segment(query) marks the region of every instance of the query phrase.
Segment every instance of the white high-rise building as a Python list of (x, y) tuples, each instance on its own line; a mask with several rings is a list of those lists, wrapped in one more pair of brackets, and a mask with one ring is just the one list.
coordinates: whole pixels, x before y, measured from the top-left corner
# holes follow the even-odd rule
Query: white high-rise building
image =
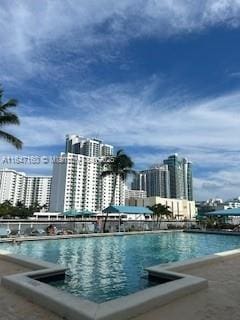
[(112, 156), (113, 154), (113, 146), (106, 144), (101, 144), (101, 156)]
[[(114, 178), (111, 174), (102, 178), (103, 165), (102, 164), (104, 157), (97, 157), (67, 152), (69, 153), (63, 154), (55, 161), (53, 168), (53, 175), (52, 188), (50, 202), (50, 211), (59, 212), (64, 212), (69, 210), (86, 211), (97, 212), (109, 206), (113, 192)], [(115, 192), (114, 203), (117, 205), (124, 205), (125, 194), (125, 186), (123, 181), (118, 178)]]
[(27, 176), (26, 178), (25, 199), (25, 206), (28, 207), (32, 205), (37, 203), (41, 206), (44, 206), (46, 210), (49, 209), (50, 195), (51, 189), (52, 177), (50, 176)]
[(4, 170), (0, 170), (0, 203), (2, 203), (5, 201), (9, 201), (14, 205), (16, 205), (19, 201), (24, 203), (26, 177), (25, 173), (14, 171), (16, 170), (8, 169), (2, 169)]
[(66, 142), (65, 153), (70, 153), (79, 154), (91, 157), (109, 156), (113, 155), (113, 146), (106, 144), (104, 144), (101, 140), (97, 139), (95, 139), (87, 138), (73, 134), (71, 135), (67, 135), (66, 138)]
[(40, 206), (45, 206), (48, 210), (50, 197), (51, 183), (52, 177), (48, 176), (28, 176), (24, 173), (20, 172), (10, 169), (0, 169), (0, 204), (7, 200), (11, 202), (15, 206), (19, 202), (23, 203), (27, 208), (37, 202)]

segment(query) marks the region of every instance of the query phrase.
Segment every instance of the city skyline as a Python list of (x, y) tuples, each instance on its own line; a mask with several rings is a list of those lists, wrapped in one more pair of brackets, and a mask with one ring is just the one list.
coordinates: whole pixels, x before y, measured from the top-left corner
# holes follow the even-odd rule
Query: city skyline
[[(0, 156), (11, 155), (57, 155), (62, 151), (65, 132), (76, 132), (85, 136), (99, 137), (117, 148), (123, 148), (134, 160), (137, 169), (141, 170), (171, 154), (178, 153), (190, 159), (194, 165), (194, 185), (196, 198), (200, 200), (215, 197), (230, 198), (238, 194), (240, 185), (239, 178), (240, 148), (238, 138), (240, 134), (240, 121), (236, 115), (240, 110), (239, 14), (240, 4), (235, 1), (211, 1), (205, 0), (192, 4), (188, 1), (134, 1), (112, 1), (96, 2), (82, 1), (81, 6), (74, 0), (68, 3), (43, 0), (38, 3), (31, 1), (19, 2), (2, 0), (0, 11), (2, 48), (0, 55), (0, 82), (5, 90), (5, 96), (19, 99), (19, 114), (22, 126), (10, 130), (24, 141), (24, 150), (17, 152), (2, 142)], [(23, 167), (30, 174), (51, 174), (50, 165)]]
[[(34, 154), (25, 156), (25, 154), (21, 155), (7, 156), (6, 155), (2, 157), (2, 162), (3, 164), (0, 169), (4, 170), (5, 169), (16, 170), (20, 173), (26, 174), (30, 177), (39, 176), (53, 176), (54, 164), (58, 161), (65, 148), (65, 153), (72, 152), (68, 148), (67, 140), (72, 139), (76, 141), (74, 141), (73, 147), (78, 146), (80, 141), (87, 145), (87, 149), (81, 151), (85, 152), (73, 151), (73, 153), (80, 154), (88, 156), (98, 156), (91, 153), (95, 151), (88, 148), (92, 144), (98, 144), (105, 149), (107, 146), (107, 153), (101, 156), (113, 155), (117, 148), (114, 146), (104, 142), (100, 137), (84, 137), (83, 135), (73, 134), (65, 134), (65, 143), (62, 144), (61, 149), (58, 154), (46, 155), (41, 155), (39, 156)], [(157, 159), (156, 163), (148, 163), (144, 166), (139, 167), (135, 166), (136, 171), (139, 173), (150, 170), (159, 166), (164, 167), (166, 159), (162, 157)], [(193, 184), (193, 188), (191, 192), (195, 195), (193, 197), (195, 201), (202, 201), (213, 198), (220, 198), (213, 195), (208, 198), (199, 198), (196, 194), (194, 182), (195, 179), (193, 175), (191, 184)], [(176, 156), (180, 156), (184, 160), (185, 160), (192, 165), (192, 161), (190, 161), (183, 155), (177, 153), (173, 154), (166, 154), (165, 158), (170, 158)], [(38, 170), (38, 166), (49, 167), (43, 171), (41, 169), (39, 174), (37, 174)], [(224, 198), (222, 199), (228, 200), (238, 196), (238, 194), (233, 194), (229, 197)], [(128, 187), (131, 187), (132, 183), (132, 178), (127, 183)], [(23, 161), (24, 164), (20, 163), (17, 163), (17, 161)], [(103, 152), (99, 150), (99, 156)], [(191, 173), (192, 175), (192, 168)]]
[(190, 201), (194, 200), (193, 190), (192, 171), (192, 163), (188, 159), (179, 157), (177, 153), (173, 155), (171, 155), (161, 163), (154, 165), (147, 169), (138, 172), (134, 178), (132, 184), (132, 189), (146, 190), (148, 197), (154, 196), (158, 196), (164, 198), (183, 199), (190, 200)]

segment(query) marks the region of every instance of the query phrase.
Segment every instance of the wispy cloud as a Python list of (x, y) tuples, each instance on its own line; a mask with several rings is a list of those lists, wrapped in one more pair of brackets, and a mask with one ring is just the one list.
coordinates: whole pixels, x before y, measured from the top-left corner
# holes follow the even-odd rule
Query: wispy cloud
[[(223, 194), (223, 190), (233, 190), (233, 186), (228, 184), (231, 178), (235, 181), (235, 173), (238, 169), (240, 159), (239, 152), (240, 120), (238, 116), (240, 109), (240, 92), (230, 94), (197, 101), (189, 96), (188, 100), (184, 96), (184, 102), (182, 106), (181, 94), (176, 91), (175, 96), (166, 96), (152, 102), (152, 93), (156, 88), (154, 81), (147, 85), (142, 83), (136, 86), (126, 85), (113, 85), (89, 89), (81, 92), (70, 90), (64, 93), (59, 104), (58, 113), (55, 119), (49, 119), (45, 116), (38, 117), (30, 116), (22, 116), (22, 126), (16, 129), (25, 143), (27, 148), (36, 148), (63, 144), (65, 134), (69, 132), (83, 134), (87, 136), (97, 136), (110, 143), (128, 148), (132, 152), (132, 156), (139, 169), (160, 161), (172, 152), (178, 152), (193, 161), (195, 167), (204, 169), (197, 181), (196, 186), (200, 186), (198, 190), (198, 197), (210, 192), (214, 185), (219, 194)], [(228, 168), (229, 177), (224, 173), (223, 168)], [(72, 107), (66, 112), (66, 102)], [(133, 151), (136, 146), (138, 152)], [(214, 173), (210, 172), (214, 166)], [(221, 174), (221, 179), (216, 177)]]
[(233, 196), (239, 196), (239, 193), (236, 194), (236, 190), (239, 190), (240, 186), (239, 180), (240, 176), (238, 168), (231, 168), (233, 167), (227, 168), (226, 166), (225, 170), (220, 170), (216, 172), (207, 174), (209, 175), (205, 178), (194, 178), (195, 192), (199, 199), (206, 199), (210, 197), (215, 198), (223, 197), (226, 199), (232, 199)]
[[(197, 2), (185, 0), (118, 0), (70, 0), (62, 1), (52, 0), (32, 1), (2, 0), (0, 8), (0, 36), (1, 40), (0, 63), (0, 80), (10, 88), (22, 88), (36, 99), (27, 98), (22, 100), (23, 107), (19, 109), (22, 121), (21, 126), (12, 129), (25, 143), (24, 154), (44, 153), (43, 148), (63, 145), (65, 133), (73, 132), (90, 136), (99, 136), (109, 143), (129, 148), (137, 165), (142, 168), (160, 160), (172, 152), (178, 152), (192, 159), (195, 166), (203, 169), (195, 181), (198, 194), (202, 197), (209, 195), (215, 190), (221, 195), (227, 195), (235, 189), (228, 182), (237, 175), (240, 128), (240, 120), (238, 116), (240, 109), (240, 91), (198, 99), (184, 88), (163, 88), (162, 80), (159, 75), (133, 82), (108, 84), (100, 83), (89, 77), (89, 66), (118, 60), (120, 70), (128, 70), (129, 64), (122, 58), (123, 48), (133, 40), (145, 38), (164, 39), (194, 33), (200, 33), (212, 27), (222, 25), (230, 29), (238, 27), (240, 22), (240, 0), (201, 0)], [(3, 145), (1, 154), (11, 154), (14, 150)], [(239, 77), (239, 71), (230, 75), (235, 78)], [(229, 177), (222, 168), (228, 168)], [(156, 92), (164, 92), (160, 97)], [(224, 179), (219, 181), (218, 174)], [(46, 92), (50, 95), (43, 98)], [(135, 153), (134, 148), (140, 150)]]
[[(51, 0), (33, 1), (29, 0), (23, 1), (14, 1), (2, 0), (0, 10), (1, 66), (2, 72), (5, 77), (18, 66), (17, 75), (24, 78), (39, 74), (47, 76), (49, 71), (49, 67), (57, 68), (51, 58), (53, 53), (55, 58), (63, 51), (69, 64), (73, 53), (82, 53), (84, 60), (80, 58), (79, 63), (84, 68), (87, 63), (91, 63), (96, 59), (112, 59), (117, 53), (116, 48), (110, 50), (113, 43), (123, 44), (131, 39), (145, 36), (158, 37), (164, 37), (178, 34), (204, 30), (208, 26), (223, 24), (233, 28), (239, 25), (240, 2), (236, 0), (202, 0), (197, 3), (186, 0), (177, 0), (173, 1), (165, 0), (160, 1), (148, 0), (124, 0), (120, 1), (110, 0), (97, 1), (91, 0), (75, 0), (61, 1)], [(88, 56), (84, 50), (91, 47), (98, 47), (97, 55)], [(58, 74), (62, 68), (58, 68)]]

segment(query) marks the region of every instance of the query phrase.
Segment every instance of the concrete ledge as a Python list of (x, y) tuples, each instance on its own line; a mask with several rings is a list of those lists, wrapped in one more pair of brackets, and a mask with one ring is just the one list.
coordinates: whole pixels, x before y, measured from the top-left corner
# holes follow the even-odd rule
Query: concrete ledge
[(225, 260), (229, 258), (231, 258), (235, 255), (240, 255), (240, 249), (233, 249), (235, 250), (230, 250), (218, 253), (197, 258), (190, 259), (186, 261), (180, 261), (172, 263), (164, 264), (162, 264), (147, 268), (145, 269), (150, 273), (168, 271), (180, 271), (196, 268), (203, 266), (212, 264), (213, 263)]
[(45, 236), (28, 236), (24, 237), (24, 236), (0, 239), (0, 243), (6, 243), (15, 241), (18, 242), (28, 241), (49, 240), (69, 239), (76, 238), (83, 238), (100, 237), (121, 236), (130, 235), (134, 236), (135, 235), (152, 234), (156, 234), (177, 232), (181, 232), (184, 230), (180, 229), (177, 229), (179, 230), (164, 230), (146, 231), (126, 232), (105, 233), (99, 233), (83, 234), (65, 235)]
[[(30, 258), (28, 257), (15, 254), (10, 254), (8, 251), (4, 250), (0, 250), (0, 259), (14, 263), (23, 266), (32, 270), (47, 269), (48, 269), (56, 268), (56, 265), (59, 269), (59, 266), (55, 264), (41, 260)], [(65, 270), (67, 269), (65, 268), (61, 268)]]
[(98, 304), (82, 298), (76, 297), (66, 292), (53, 287), (45, 283), (44, 280), (59, 276), (64, 277), (66, 269), (58, 265), (43, 261), (17, 255), (13, 255), (3, 250), (0, 251), (0, 259), (15, 263), (31, 269), (31, 271), (3, 277), (2, 280), (2, 285), (19, 294), (26, 297), (27, 299), (48, 309), (66, 319), (73, 320), (121, 320), (130, 319), (136, 316), (147, 312), (155, 308), (171, 302), (174, 300), (207, 287), (207, 280), (202, 278), (185, 274), (186, 270), (212, 264), (218, 262), (231, 258), (235, 255), (240, 255), (240, 249), (236, 249), (186, 261), (167, 264), (161, 264), (146, 269), (151, 276), (169, 280), (169, 281), (141, 291), (113, 300)]
[(143, 290), (133, 294), (100, 304), (95, 303), (72, 295), (29, 277), (33, 273), (27, 273), (3, 277), (2, 284), (6, 287), (21, 295), (25, 296), (27, 299), (48, 309), (67, 319), (76, 320), (120, 320), (129, 319), (135, 316), (146, 312), (155, 307), (166, 304), (180, 297), (194, 292), (207, 287), (207, 281), (201, 278), (189, 276), (167, 283)]
[(130, 319), (138, 315), (143, 314), (155, 308), (163, 305), (183, 296), (194, 292), (207, 287), (207, 280), (201, 278), (195, 277), (187, 276), (180, 279), (170, 282), (152, 287), (121, 298), (110, 301), (100, 304), (96, 319), (107, 320), (117, 320)]
[(38, 260), (25, 258), (20, 256), (9, 254), (5, 251), (0, 251), (0, 259), (16, 263), (34, 270), (33, 271), (2, 277), (2, 285), (21, 295), (25, 296), (29, 300), (46, 308), (52, 311), (60, 316), (70, 320), (120, 320), (129, 319), (135, 316), (146, 312), (154, 308), (168, 303), (178, 298), (207, 287), (207, 280), (171, 271), (166, 268), (162, 268), (161, 265), (148, 269), (151, 276), (172, 280), (166, 283), (157, 285), (124, 297), (98, 304), (82, 298), (76, 297), (68, 293), (53, 287), (43, 282), (47, 278), (65, 275), (65, 269), (55, 264), (50, 263)]
[(95, 315), (97, 310), (98, 305), (90, 301), (78, 298), (39, 281), (29, 278), (26, 273), (23, 275), (15, 275), (11, 276), (3, 277), (2, 281), (2, 285), (21, 295), (25, 297), (29, 300), (43, 307), (52, 311), (65, 319), (69, 319), (78, 320), (76, 319), (88, 320), (95, 319)]
[(221, 235), (225, 235), (240, 236), (240, 232), (236, 231), (223, 231), (205, 230), (207, 231), (201, 230), (193, 230), (189, 229), (187, 230), (183, 230), (184, 232), (189, 233), (193, 233), (210, 234)]

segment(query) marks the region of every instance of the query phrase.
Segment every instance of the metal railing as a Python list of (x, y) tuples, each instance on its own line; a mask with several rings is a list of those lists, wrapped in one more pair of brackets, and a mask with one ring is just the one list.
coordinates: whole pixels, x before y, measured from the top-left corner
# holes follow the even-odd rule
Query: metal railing
[[(49, 227), (54, 228), (54, 234), (78, 234), (101, 233), (103, 228), (103, 220), (100, 222), (86, 218), (88, 219), (48, 220), (0, 220), (0, 237), (19, 236), (31, 236), (45, 235), (49, 233)], [(106, 224), (106, 232), (124, 232), (143, 231), (188, 229), (196, 224), (194, 220), (188, 221), (166, 220), (161, 221), (161, 223), (154, 221), (138, 221), (132, 220), (124, 221), (120, 221), (116, 219), (112, 220), (109, 219)]]

